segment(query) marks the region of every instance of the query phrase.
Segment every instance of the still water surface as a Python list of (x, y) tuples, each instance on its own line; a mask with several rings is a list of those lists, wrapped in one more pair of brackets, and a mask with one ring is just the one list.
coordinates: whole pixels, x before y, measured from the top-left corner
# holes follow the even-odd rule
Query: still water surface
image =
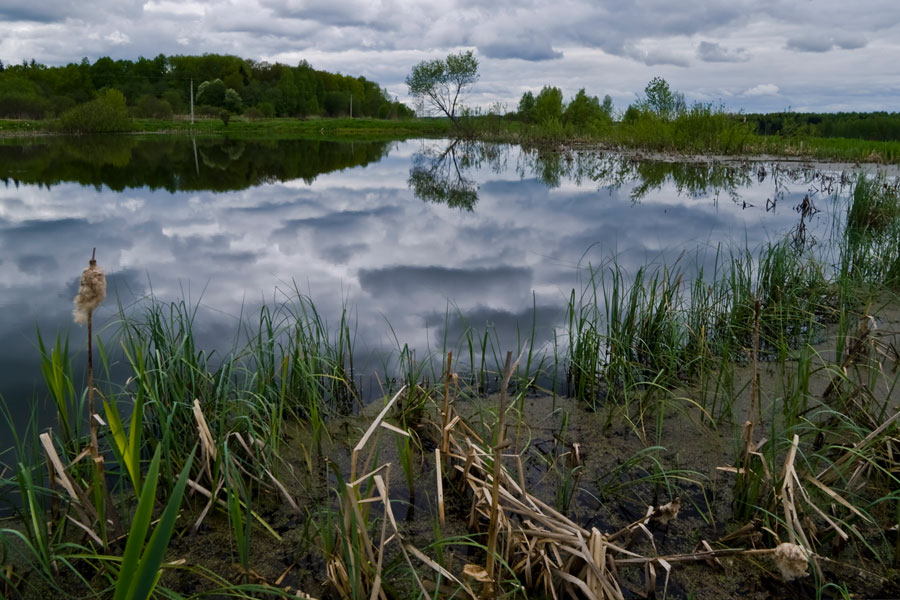
[[(799, 250), (827, 237), (839, 204), (840, 172), (767, 163), (719, 165), (645, 161), (593, 151), (559, 153), (527, 151), (515, 146), (453, 143), (441, 140), (345, 144), (309, 141), (237, 141), (117, 138), (110, 140), (30, 140), (25, 144), (0, 146), (0, 388), (0, 393), (15, 412), (44, 395), (35, 330), (49, 337), (69, 335), (74, 350), (83, 351), (85, 332), (71, 321), (72, 299), (93, 247), (109, 279), (110, 298), (95, 314), (95, 326), (108, 336), (115, 327), (118, 303), (128, 308), (150, 293), (162, 301), (183, 299), (198, 307), (197, 336), (209, 348), (231, 348), (241, 318), (252, 318), (262, 303), (281, 303), (298, 291), (309, 295), (325, 318), (336, 322), (344, 305), (350, 308), (356, 334), (354, 357), (358, 371), (382, 370), (399, 344), (408, 344), (420, 357), (443, 347), (458, 348), (465, 325), (488, 331), (500, 349), (513, 349), (520, 337), (529, 337), (534, 319), (537, 345), (546, 344), (562, 321), (570, 292), (581, 285), (587, 265), (600, 266), (612, 256), (630, 273), (642, 265), (672, 262), (685, 251), (681, 264), (688, 270), (712, 264), (718, 249), (751, 248), (793, 235)], [(804, 216), (796, 209), (808, 195), (820, 212)]]

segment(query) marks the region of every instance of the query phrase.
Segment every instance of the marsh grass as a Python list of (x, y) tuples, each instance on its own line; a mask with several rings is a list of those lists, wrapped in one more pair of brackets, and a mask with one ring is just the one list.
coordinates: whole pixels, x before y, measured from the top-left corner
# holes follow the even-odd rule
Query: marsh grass
[(841, 256), (842, 274), (858, 284), (895, 287), (900, 283), (900, 190), (897, 183), (889, 181), (883, 176), (870, 177), (863, 175), (859, 179), (853, 193), (853, 197), (848, 207)]
[[(566, 590), (567, 577), (589, 572), (583, 558), (535, 572), (533, 549), (557, 538), (518, 538), (522, 513), (558, 526), (599, 552), (590, 561), (617, 552), (565, 516), (586, 490), (603, 505), (650, 505), (650, 511), (628, 534), (648, 525), (667, 499), (684, 498), (707, 523), (724, 519), (743, 524), (760, 515), (763, 528), (755, 531), (769, 548), (788, 540), (808, 552), (819, 589), (829, 586), (826, 560), (845, 560), (836, 548), (847, 548), (886, 569), (897, 564), (900, 546), (889, 534), (900, 518), (896, 401), (898, 386), (896, 340), (874, 328), (874, 314), (897, 303), (891, 289), (898, 237), (897, 189), (863, 177), (848, 204), (832, 265), (782, 239), (754, 249), (717, 250), (709, 272), (682, 259), (666, 265), (648, 265), (630, 273), (615, 259), (582, 270), (583, 282), (570, 294), (561, 325), (546, 347), (535, 343), (536, 317), (515, 336), (521, 359), (513, 364), (496, 327), (472, 325), (460, 313), (461, 337), (449, 340), (450, 307), (439, 349), (420, 358), (394, 334), (395, 349), (383, 372), (392, 392), (399, 389), (354, 448), (348, 471), (340, 456), (335, 424), (366, 408), (354, 381), (355, 312), (345, 304), (335, 322), (328, 322), (312, 300), (295, 289), (238, 326), (232, 347), (219, 354), (204, 349), (197, 338), (201, 304), (149, 298), (138, 307), (120, 308), (112, 342), (99, 346), (105, 381), (100, 384), (106, 420), (100, 450), (123, 495), (115, 501), (102, 494), (89, 497), (100, 520), (127, 515), (132, 496), (138, 502), (124, 547), (104, 532), (95, 540), (69, 518), (88, 508), (56, 487), (59, 477), (47, 476), (33, 421), (16, 440), (16, 456), (3, 489), (18, 494), (21, 527), (3, 529), (4, 545), (26, 568), (0, 574), (7, 587), (32, 597), (47, 589), (60, 596), (178, 596), (163, 576), (170, 539), (197, 530), (209, 511), (221, 511), (240, 568), (227, 577), (184, 565), (224, 594), (245, 597), (264, 591), (251, 583), (259, 538), (284, 542), (269, 519), (281, 504), (293, 515), (314, 514), (304, 539), (316, 541), (334, 592), (345, 598), (379, 597), (396, 577), (421, 596), (440, 597), (436, 589), (471, 596), (473, 586), (418, 549), (441, 554), (474, 548), (473, 571), (496, 595), (521, 593), (523, 589)], [(548, 374), (560, 382), (565, 372), (571, 397), (608, 430), (591, 431), (592, 451), (601, 453), (609, 430), (628, 439), (623, 456), (590, 473), (567, 435), (568, 411), (551, 405), (561, 443), (537, 469), (558, 483), (547, 503), (525, 490), (533, 440), (524, 400)], [(59, 422), (47, 438), (75, 483), (87, 490), (94, 473), (80, 458), (89, 434), (83, 415), (86, 398), (74, 382), (67, 340), (58, 337), (50, 343), (38, 333), (41, 367)], [(707, 495), (711, 479), (679, 458), (670, 430), (697, 423), (698, 436), (716, 432), (734, 439), (733, 486), (723, 494), (733, 505), (728, 515), (715, 514)], [(433, 442), (441, 508), (432, 510), (434, 543), (420, 544), (393, 518), (391, 472), (404, 479), (411, 503), (430, 465)], [(445, 488), (449, 504), (470, 501), (474, 534), (449, 536), (442, 521)], [(309, 477), (303, 489), (284, 456), (302, 444), (292, 434), (297, 426), (311, 431), (315, 452), (302, 448)], [(473, 404), (472, 416), (463, 420), (456, 406)], [(760, 386), (762, 371), (768, 371), (775, 385)], [(378, 439), (385, 429), (395, 442), (385, 447)], [(645, 559), (616, 557), (622, 567)], [(150, 514), (163, 515), (151, 533)], [(320, 474), (313, 457), (329, 461)], [(390, 470), (389, 453), (402, 468)], [(268, 593), (288, 593), (273, 585)]]
[(75, 456), (80, 450), (78, 444), (84, 433), (84, 421), (81, 417), (85, 411), (85, 402), (84, 397), (76, 394), (73, 378), (68, 338), (57, 337), (53, 346), (47, 346), (39, 330), (37, 330), (36, 335), (41, 356), (41, 371), (47, 388), (56, 408), (63, 448), (70, 458)]

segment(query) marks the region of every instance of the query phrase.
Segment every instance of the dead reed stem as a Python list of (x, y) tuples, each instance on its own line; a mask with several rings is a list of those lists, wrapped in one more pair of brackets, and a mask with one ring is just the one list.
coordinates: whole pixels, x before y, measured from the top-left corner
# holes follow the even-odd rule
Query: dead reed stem
[[(500, 474), (502, 467), (502, 452), (505, 442), (504, 418), (506, 409), (507, 389), (512, 370), (512, 352), (508, 351), (506, 356), (503, 376), (500, 389), (498, 413), (497, 430), (495, 437), (493, 473), (493, 479), (491, 493), (491, 503), (489, 523), (486, 564), (486, 571), (492, 582), (496, 582), (494, 567), (498, 528), (498, 522), (497, 513), (499, 501), (499, 488)], [(492, 584), (488, 582), (487, 596), (492, 598), (494, 591)]]
[[(753, 424), (758, 417), (757, 411), (760, 410), (759, 405), (759, 361), (760, 313), (760, 301), (756, 298), (754, 306), (753, 328), (752, 339), (752, 375), (750, 405), (748, 419)], [(751, 440), (752, 438), (752, 428), (751, 430)]]
[(450, 397), (450, 389), (452, 378), (451, 370), (452, 366), (452, 351), (448, 351), (447, 358), (447, 366), (445, 374), (445, 383), (443, 397), (443, 404), (441, 414), (442, 421), (441, 436), (441, 451), (445, 456), (449, 449), (447, 426), (450, 419), (449, 413)]

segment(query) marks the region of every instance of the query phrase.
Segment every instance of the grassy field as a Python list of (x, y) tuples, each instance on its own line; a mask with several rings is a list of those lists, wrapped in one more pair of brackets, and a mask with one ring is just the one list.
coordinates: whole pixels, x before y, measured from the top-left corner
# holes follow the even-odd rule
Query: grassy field
[(235, 117), (226, 125), (219, 119), (199, 119), (193, 124), (186, 120), (167, 121), (135, 119), (136, 130), (142, 132), (165, 133), (189, 133), (205, 135), (227, 135), (231, 137), (273, 138), (286, 137), (321, 137), (345, 139), (399, 139), (413, 137), (449, 135), (450, 129), (449, 123), (443, 120), (395, 120), (339, 118), (335, 119), (320, 119), (316, 118), (305, 120), (280, 118), (251, 120)]
[[(197, 118), (193, 124), (186, 118), (178, 118), (169, 120), (133, 119), (133, 130), (125, 134), (164, 134), (241, 137), (250, 138), (316, 138), (354, 140), (390, 140), (414, 137), (437, 137), (450, 135), (450, 123), (439, 119), (388, 120), (372, 119), (327, 119), (313, 118), (305, 120), (280, 118), (249, 120), (235, 115), (227, 125), (219, 118)], [(53, 134), (52, 122), (0, 119), (0, 137), (12, 137), (24, 135)]]
[[(81, 386), (65, 339), (39, 340), (41, 366), (59, 423), (49, 432), (19, 429), (3, 470), (3, 497), (17, 497), (17, 517), (1, 530), (0, 587), (5, 597), (108, 598), (297, 597), (298, 589), (321, 598), (570, 597), (586, 590), (596, 598), (623, 598), (634, 593), (693, 597), (897, 597), (900, 572), (900, 426), (900, 309), (900, 192), (895, 182), (861, 176), (844, 205), (827, 257), (801, 251), (788, 240), (721, 253), (713, 271), (688, 278), (681, 262), (626, 272), (614, 259), (585, 268), (551, 348), (499, 348), (486, 327), (467, 327), (459, 339), (441, 339), (432, 356), (417, 358), (401, 340), (384, 370), (384, 398), (364, 407), (355, 384), (353, 306), (329, 324), (311, 299), (301, 293), (242, 322), (232, 348), (219, 357), (196, 343), (197, 306), (149, 298), (137, 313), (119, 312), (114, 346), (97, 345), (93, 364), (95, 389)], [(113, 363), (125, 365), (128, 374), (112, 377)], [(101, 420), (85, 418), (92, 402)]]

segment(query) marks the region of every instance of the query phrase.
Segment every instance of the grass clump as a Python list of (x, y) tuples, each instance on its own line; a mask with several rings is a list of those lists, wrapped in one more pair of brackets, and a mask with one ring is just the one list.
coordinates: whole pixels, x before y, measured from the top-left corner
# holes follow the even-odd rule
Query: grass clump
[(841, 267), (844, 275), (856, 282), (877, 286), (884, 285), (894, 288), (900, 286), (900, 188), (897, 181), (891, 181), (882, 175), (874, 177), (862, 175), (858, 180), (848, 212), (842, 244)]

